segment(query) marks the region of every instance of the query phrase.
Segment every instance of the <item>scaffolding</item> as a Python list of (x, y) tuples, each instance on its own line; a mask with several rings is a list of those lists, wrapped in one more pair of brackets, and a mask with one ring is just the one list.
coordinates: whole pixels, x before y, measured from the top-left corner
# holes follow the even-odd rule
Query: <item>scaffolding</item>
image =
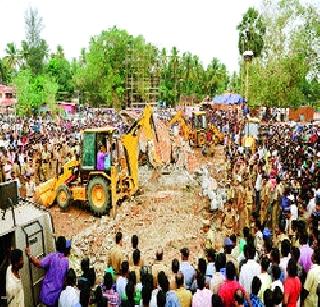
[(143, 108), (148, 103), (155, 107), (160, 96), (160, 65), (158, 57), (155, 49), (153, 54), (147, 54), (143, 52), (138, 53), (134, 48), (130, 47), (126, 60), (126, 71), (125, 94), (125, 106), (132, 108)]

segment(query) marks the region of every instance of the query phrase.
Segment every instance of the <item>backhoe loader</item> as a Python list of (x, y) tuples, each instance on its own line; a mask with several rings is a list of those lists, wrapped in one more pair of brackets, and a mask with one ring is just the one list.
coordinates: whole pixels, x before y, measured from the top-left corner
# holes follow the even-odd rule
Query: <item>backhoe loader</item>
[[(80, 161), (72, 160), (64, 165), (63, 174), (44, 183), (37, 188), (36, 195), (36, 200), (43, 205), (47, 206), (51, 205), (56, 201), (60, 208), (67, 209), (71, 200), (87, 201), (90, 209), (95, 215), (109, 214), (111, 209), (112, 216), (115, 217), (117, 205), (119, 201), (136, 193), (139, 187), (138, 171), (139, 140), (140, 134), (142, 131), (148, 141), (152, 141), (156, 132), (153, 120), (153, 112), (152, 107), (148, 105), (145, 108), (141, 117), (132, 125), (127, 133), (120, 136), (120, 139), (115, 139), (113, 135), (116, 129), (112, 127), (108, 127), (95, 129), (87, 129), (83, 131)], [(160, 160), (154, 155), (153, 165), (160, 165)], [(103, 156), (102, 164), (100, 163)]]
[(206, 134), (211, 129), (212, 134), (215, 139), (214, 144), (223, 143), (224, 139), (224, 135), (213, 125), (207, 123), (207, 115), (205, 111), (193, 111), (192, 116), (191, 128), (187, 123), (182, 112), (183, 111), (178, 111), (174, 117), (168, 122), (169, 128), (175, 124), (179, 124), (181, 131), (182, 135), (186, 141), (189, 141), (189, 144), (194, 147), (202, 147), (207, 144)]

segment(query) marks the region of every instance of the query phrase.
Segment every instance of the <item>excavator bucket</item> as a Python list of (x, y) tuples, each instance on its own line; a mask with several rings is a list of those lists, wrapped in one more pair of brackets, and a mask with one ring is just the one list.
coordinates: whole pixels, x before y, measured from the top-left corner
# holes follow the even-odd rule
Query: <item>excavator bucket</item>
[(41, 184), (36, 188), (34, 197), (34, 201), (39, 204), (43, 206), (48, 207), (52, 205), (56, 197), (56, 179), (51, 179)]

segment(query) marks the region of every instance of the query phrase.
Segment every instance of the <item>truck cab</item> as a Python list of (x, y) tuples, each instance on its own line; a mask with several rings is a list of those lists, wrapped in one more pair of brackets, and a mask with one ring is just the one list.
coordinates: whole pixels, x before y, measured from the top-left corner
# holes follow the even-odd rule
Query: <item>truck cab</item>
[[(20, 271), (24, 290), (25, 302), (25, 306), (37, 306), (39, 303), (39, 293), (42, 280), (45, 272), (42, 269), (34, 267), (29, 261), (24, 252), (25, 248), (29, 246), (32, 254), (40, 258), (44, 257), (55, 250), (55, 246), (54, 229), (51, 215), (49, 211), (29, 201), (21, 199), (14, 195), (16, 192), (16, 182), (6, 182), (0, 184), (0, 213), (1, 211), (0, 225), (0, 306), (6, 306), (5, 290), (5, 281), (6, 271), (9, 263), (10, 255), (10, 250), (15, 249), (20, 249), (23, 251), (24, 265)], [(12, 202), (7, 201), (9, 198), (15, 200)]]

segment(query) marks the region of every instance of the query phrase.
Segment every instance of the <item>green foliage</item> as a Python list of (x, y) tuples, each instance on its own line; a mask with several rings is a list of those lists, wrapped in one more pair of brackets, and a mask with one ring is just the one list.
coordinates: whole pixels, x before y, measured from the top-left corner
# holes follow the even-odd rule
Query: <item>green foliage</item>
[(58, 87), (58, 85), (46, 75), (42, 75), (34, 76), (30, 70), (21, 70), (14, 79), (13, 83), (16, 89), (17, 105), (17, 113), (20, 115), (29, 115), (37, 112), (37, 111), (45, 102), (51, 110), (54, 111), (56, 107), (55, 104), (55, 97)]
[(62, 47), (58, 45), (56, 53), (52, 55), (46, 67), (46, 73), (54, 79), (55, 79), (58, 85), (58, 92), (63, 93), (67, 99), (71, 97), (74, 90), (74, 83), (72, 78), (73, 74), (71, 65), (68, 60), (64, 57), (64, 53)]
[(266, 22), (266, 32), (264, 40), (264, 48), (261, 57), (254, 60), (249, 70), (250, 81), (249, 92), (249, 100), (250, 104), (258, 105), (277, 106), (281, 107), (286, 106), (297, 106), (312, 102), (319, 100), (319, 67), (320, 37), (319, 26), (320, 22), (319, 13), (316, 8), (309, 5), (302, 6), (299, 0), (279, 0), (275, 1), (265, 0), (263, 10), (263, 17)]
[(44, 65), (44, 60), (48, 54), (48, 46), (46, 41), (40, 37), (41, 32), (43, 28), (42, 18), (38, 16), (38, 10), (30, 7), (26, 12), (25, 16), (26, 34), (26, 40), (22, 41), (21, 48), (22, 67), (25, 68), (30, 69), (34, 75), (42, 73)]
[(263, 18), (255, 8), (250, 7), (247, 11), (243, 16), (241, 23), (236, 27), (239, 32), (239, 36), (238, 45), (240, 55), (242, 56), (244, 52), (249, 50), (253, 51), (254, 57), (258, 57), (261, 56), (264, 44), (264, 37), (266, 30), (266, 26)]

